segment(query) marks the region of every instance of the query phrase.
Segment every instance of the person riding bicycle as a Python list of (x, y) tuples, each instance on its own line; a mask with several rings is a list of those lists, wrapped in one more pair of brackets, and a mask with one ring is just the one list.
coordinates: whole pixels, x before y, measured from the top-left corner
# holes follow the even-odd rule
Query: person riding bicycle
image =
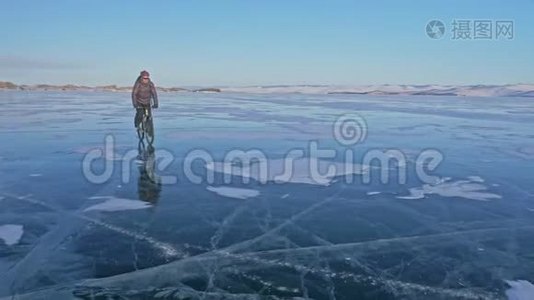
[(150, 110), (152, 108), (158, 108), (158, 99), (156, 89), (154, 83), (150, 79), (150, 75), (148, 71), (143, 70), (140, 74), (136, 81), (132, 90), (132, 104), (136, 110), (136, 114), (134, 120), (134, 126), (138, 129), (142, 119), (145, 107), (146, 109), (147, 107), (151, 116)]

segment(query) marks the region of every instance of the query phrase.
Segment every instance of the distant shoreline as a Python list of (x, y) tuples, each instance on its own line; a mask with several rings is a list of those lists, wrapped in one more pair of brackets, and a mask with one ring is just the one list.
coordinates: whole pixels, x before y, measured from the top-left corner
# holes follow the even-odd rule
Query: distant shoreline
[[(100, 86), (90, 87), (92, 86), (75, 85), (71, 84), (61, 85), (37, 84), (33, 85), (18, 85), (11, 82), (6, 82), (0, 81), (0, 91), (5, 90), (32, 91), (97, 91), (120, 92), (131, 92), (132, 88), (131, 86), (127, 87), (123, 86), (112, 85)], [(163, 92), (220, 92), (220, 90), (215, 88), (207, 88), (191, 89), (176, 87), (172, 87), (168, 88), (164, 87), (157, 87), (157, 90)]]
[[(343, 94), (389, 96), (401, 95), (414, 96), (462, 96), (485, 97), (534, 97), (534, 84), (485, 85), (468, 85), (464, 86), (446, 85), (386, 85), (379, 85), (341, 86), (327, 85), (278, 85), (256, 86), (228, 87), (210, 87), (193, 89), (180, 87), (157, 87), (158, 92), (190, 92), (213, 93), (222, 93), (226, 92), (237, 93), (272, 94), (277, 93), (312, 94)], [(93, 87), (73, 84), (59, 85), (38, 84), (34, 85), (18, 85), (11, 82), (0, 81), (0, 91), (59, 91), (116, 92), (131, 92), (132, 87), (127, 87), (114, 85), (98, 86)]]

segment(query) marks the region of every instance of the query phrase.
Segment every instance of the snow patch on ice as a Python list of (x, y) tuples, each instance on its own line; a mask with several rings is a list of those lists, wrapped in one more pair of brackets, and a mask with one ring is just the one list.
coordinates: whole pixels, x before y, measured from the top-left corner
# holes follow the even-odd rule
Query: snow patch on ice
[(11, 246), (17, 244), (20, 240), (23, 234), (24, 230), (22, 225), (10, 224), (6, 224), (8, 225), (1, 225), (0, 228), (0, 239), (4, 241), (6, 245)]
[(375, 191), (370, 191), (372, 192), (367, 192), (367, 195), (371, 196), (381, 194), (381, 192)]
[(485, 181), (484, 179), (478, 176), (468, 176), (467, 178), (471, 181), (473, 182), (484, 183)]
[(446, 182), (452, 180), (452, 178), (450, 177), (441, 177), (443, 178), (439, 178), (436, 180), (437, 181), (432, 184), (434, 185), (438, 185)]
[(534, 285), (528, 281), (524, 280), (520, 280), (514, 281), (506, 280), (506, 282), (511, 288), (505, 291), (506, 295), (509, 300), (530, 300), (534, 299)]
[[(230, 162), (210, 162), (206, 164), (206, 168), (219, 173), (251, 179), (262, 182), (289, 183), (297, 183), (328, 186), (332, 183), (335, 177), (340, 176), (360, 175), (368, 172), (369, 168), (358, 164), (349, 164), (338, 162), (315, 159), (307, 157), (300, 157), (291, 159), (262, 159), (252, 160), (247, 164), (237, 164)], [(247, 157), (243, 156), (241, 160), (247, 162)]]
[(151, 207), (152, 205), (146, 202), (135, 200), (128, 199), (118, 198), (111, 196), (98, 196), (94, 197), (90, 197), (89, 199), (96, 200), (100, 199), (104, 199), (107, 201), (88, 207), (83, 211), (108, 211), (110, 212), (115, 211), (132, 210), (143, 209)]
[(450, 182), (450, 178), (444, 178), (443, 180), (439, 180), (436, 184), (426, 184), (421, 187), (413, 188), (409, 188), (410, 195), (406, 196), (398, 196), (399, 199), (422, 199), (428, 194), (436, 194), (445, 197), (457, 197), (474, 200), (484, 201), (488, 201), (492, 199), (499, 199), (503, 198), (499, 195), (487, 192), (486, 193), (487, 187), (481, 184), (477, 181), (469, 180), (461, 180)]
[(31, 177), (41, 177), (42, 175), (43, 174), (35, 173), (33, 174), (28, 175)]
[(215, 193), (224, 197), (226, 197), (238, 199), (243, 199), (252, 198), (257, 196), (261, 193), (259, 191), (251, 189), (238, 188), (232, 187), (217, 187), (209, 186), (208, 185), (207, 190)]
[(411, 188), (409, 189), (410, 195), (408, 196), (399, 196), (396, 198), (401, 199), (414, 200), (421, 199), (425, 198), (425, 191), (420, 188)]

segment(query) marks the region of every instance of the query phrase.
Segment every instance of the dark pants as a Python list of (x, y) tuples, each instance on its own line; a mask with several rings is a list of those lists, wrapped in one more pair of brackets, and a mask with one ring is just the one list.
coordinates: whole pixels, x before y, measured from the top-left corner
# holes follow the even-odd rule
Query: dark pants
[[(136, 109), (136, 114), (134, 120), (134, 126), (137, 128), (141, 122), (143, 117), (144, 111), (145, 106), (138, 106)], [(151, 110), (150, 106), (146, 106), (147, 109), (148, 107), (148, 114), (150, 118), (151, 116)]]

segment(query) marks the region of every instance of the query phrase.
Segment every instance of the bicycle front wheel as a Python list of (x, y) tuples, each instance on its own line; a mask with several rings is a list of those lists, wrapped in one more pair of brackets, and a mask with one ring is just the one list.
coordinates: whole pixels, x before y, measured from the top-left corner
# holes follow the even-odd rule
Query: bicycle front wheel
[(154, 128), (153, 123), (151, 118), (147, 120), (145, 124), (145, 135), (146, 139), (149, 144), (152, 144), (154, 140)]
[(144, 121), (143, 121), (138, 125), (139, 127), (137, 129), (137, 134), (140, 141), (144, 139), (145, 133), (145, 127), (146, 127), (144, 123)]

